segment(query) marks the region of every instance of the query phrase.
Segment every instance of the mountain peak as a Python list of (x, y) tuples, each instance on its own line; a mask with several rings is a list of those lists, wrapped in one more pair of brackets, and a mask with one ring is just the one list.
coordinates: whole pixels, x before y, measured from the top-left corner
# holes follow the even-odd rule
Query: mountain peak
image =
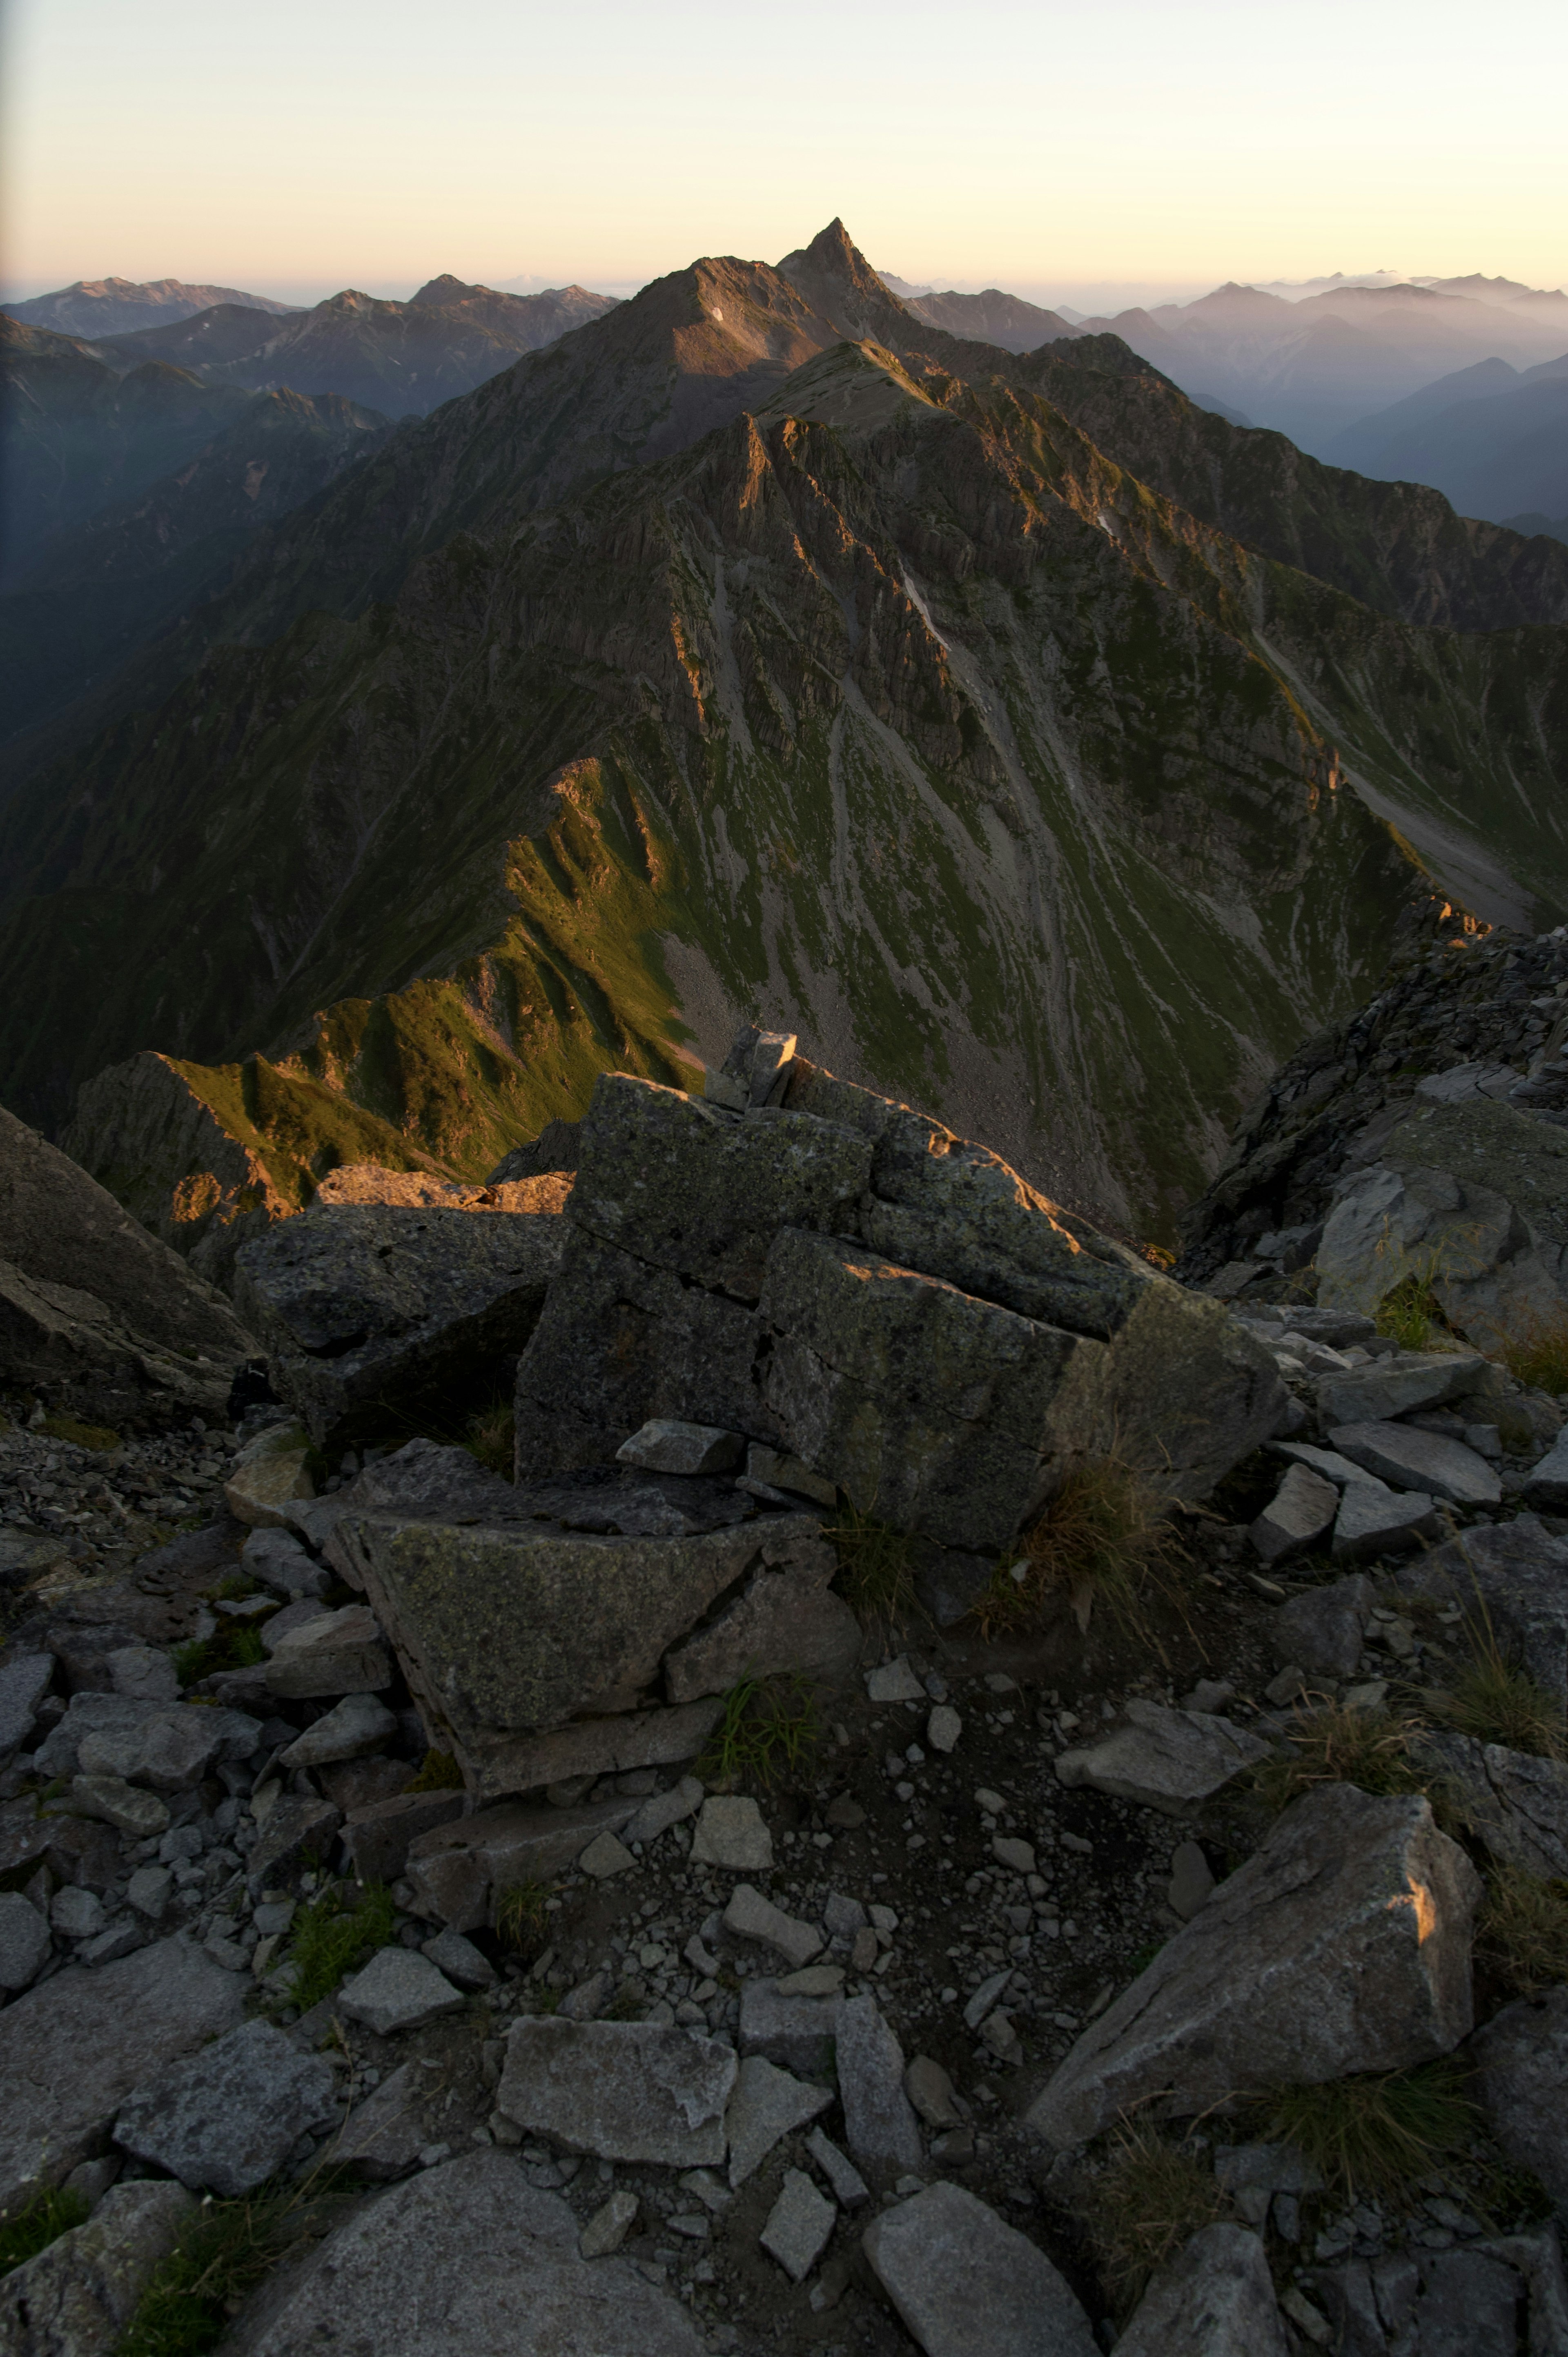
[(411, 306), (432, 307), (446, 307), (489, 292), (485, 287), (460, 281), (452, 274), (441, 274), (424, 285), (408, 299)]
[(805, 247), (784, 257), (778, 265), (779, 274), (795, 285), (842, 335), (857, 341), (869, 337), (884, 343), (897, 337), (898, 322), (908, 328), (909, 314), (854, 243), (842, 221), (837, 217)]

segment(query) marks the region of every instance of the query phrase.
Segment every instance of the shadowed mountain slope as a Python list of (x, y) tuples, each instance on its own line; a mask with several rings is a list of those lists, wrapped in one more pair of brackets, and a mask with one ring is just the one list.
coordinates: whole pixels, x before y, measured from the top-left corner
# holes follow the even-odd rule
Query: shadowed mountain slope
[(276, 317), (288, 314), (299, 307), (231, 288), (188, 285), (174, 279), (142, 284), (112, 277), (93, 282), (78, 281), (65, 289), (0, 306), (0, 313), (24, 324), (72, 337), (95, 338), (124, 333), (188, 317), (219, 305), (241, 306)]

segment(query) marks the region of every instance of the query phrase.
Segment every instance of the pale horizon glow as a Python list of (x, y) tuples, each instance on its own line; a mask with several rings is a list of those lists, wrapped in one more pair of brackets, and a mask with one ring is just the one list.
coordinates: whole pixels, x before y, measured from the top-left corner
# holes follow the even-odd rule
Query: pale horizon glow
[(1053, 0), (976, 0), (960, 16), (924, 0), (804, 1), (782, 17), (690, 0), (660, 12), (605, 0), (565, 10), (528, 0), (451, 0), (438, 15), (403, 0), (274, 0), (262, 16), (178, 0), (11, 0), (6, 56), (4, 285), (12, 299), (97, 276), (181, 279), (306, 302), (348, 286), (402, 297), (441, 271), (492, 285), (579, 284), (619, 295), (709, 252), (775, 261), (839, 215), (871, 262), (916, 285), (1007, 290), (1090, 313), (1192, 297), (1226, 280), (1267, 283), (1372, 272), (1394, 261), (1423, 275), (1500, 274), (1546, 288), (1568, 279), (1568, 158), (1560, 101), (1568, 26), (1560, 5), (1503, 0), (1484, 16), (1453, 0), (1292, 0), (1261, 10), (1254, 0), (1103, 0), (1092, 10)]

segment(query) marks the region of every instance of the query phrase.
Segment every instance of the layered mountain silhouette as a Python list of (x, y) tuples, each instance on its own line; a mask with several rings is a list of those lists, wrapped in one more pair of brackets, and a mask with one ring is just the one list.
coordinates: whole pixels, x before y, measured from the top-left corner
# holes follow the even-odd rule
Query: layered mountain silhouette
[(1149, 1233), (1203, 1183), (1240, 1103), (1283, 1053), (1369, 988), (1408, 910), (1453, 899), (1527, 920), (1568, 909), (1568, 839), (1558, 786), (1568, 725), (1568, 548), (1459, 520), (1435, 491), (1360, 480), (1200, 409), (1113, 336), (1087, 333), (1020, 355), (935, 327), (890, 293), (837, 223), (775, 267), (721, 256), (693, 264), (389, 437), (316, 497), (255, 534), (223, 587), (95, 693), (0, 816), (0, 1069), (9, 1102), (58, 1126), (85, 1077), (146, 1049), (203, 1104), (241, 1108), (306, 1193), (336, 1149), (312, 1106), (349, 1103), (448, 1169), (478, 1172), (553, 1115), (576, 1114), (607, 1063), (681, 1080), (745, 1012), (795, 1027), (811, 1052), (989, 1137), (1047, 1189)]
[(1432, 482), (1466, 513), (1505, 519), (1519, 511), (1558, 515), (1568, 508), (1568, 351), (1522, 371), (1496, 358), (1447, 376), (1339, 436), (1333, 448), (1337, 460), (1369, 475)]
[(88, 339), (121, 334), (188, 317), (216, 306), (237, 306), (275, 316), (285, 316), (298, 307), (228, 287), (188, 285), (174, 279), (144, 284), (111, 277), (93, 281), (80, 281), (49, 294), (0, 305), (0, 315), (30, 326), (62, 334)]

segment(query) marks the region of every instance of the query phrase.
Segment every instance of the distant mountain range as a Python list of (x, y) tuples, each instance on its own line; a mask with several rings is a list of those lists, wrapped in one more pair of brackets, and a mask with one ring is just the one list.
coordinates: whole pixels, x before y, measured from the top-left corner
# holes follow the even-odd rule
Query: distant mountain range
[(1406, 400), (1362, 421), (1336, 438), (1331, 453), (1337, 462), (1382, 479), (1417, 480), (1436, 485), (1463, 512), (1500, 519), (1522, 511), (1558, 515), (1568, 510), (1568, 353), (1520, 371), (1497, 357), (1437, 380)]
[(1015, 296), (992, 287), (978, 294), (931, 291), (907, 298), (907, 307), (917, 317), (956, 336), (1019, 353), (1033, 350), (1048, 342), (1069, 338), (1082, 331), (1056, 311), (1036, 307)]
[(0, 1088), (20, 1112), (58, 1127), (88, 1075), (142, 1052), (164, 1095), (247, 1132), (287, 1200), (306, 1198), (346, 1134), (466, 1173), (583, 1103), (607, 1064), (682, 1082), (744, 1012), (798, 1029), (810, 1052), (991, 1139), (1039, 1184), (1141, 1234), (1162, 1232), (1214, 1168), (1240, 1104), (1301, 1039), (1367, 993), (1410, 911), (1457, 900), (1528, 922), (1568, 915), (1568, 547), (1459, 519), (1432, 490), (1363, 480), (1201, 409), (1113, 335), (1086, 332), (1023, 354), (947, 332), (891, 294), (837, 223), (778, 264), (700, 260), (394, 432), (242, 545), (220, 585), (21, 750), (0, 822)]
[(231, 305), (283, 317), (297, 307), (227, 287), (193, 285), (173, 279), (144, 284), (112, 277), (90, 282), (80, 280), (65, 289), (20, 301), (0, 304), (0, 313), (24, 324), (74, 337), (91, 339), (124, 333), (184, 318), (218, 306)]

